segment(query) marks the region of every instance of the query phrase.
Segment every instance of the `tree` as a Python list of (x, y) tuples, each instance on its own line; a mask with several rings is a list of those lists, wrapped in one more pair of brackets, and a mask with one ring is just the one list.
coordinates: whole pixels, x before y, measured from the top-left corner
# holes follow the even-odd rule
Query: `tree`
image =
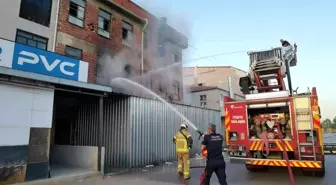
[[(323, 126), (321, 127), (325, 129), (332, 128), (332, 125), (334, 125), (331, 121), (330, 119), (326, 119), (324, 120), (323, 120), (321, 125)], [(336, 116), (333, 120), (334, 121), (336, 121), (336, 118), (335, 120)]]
[(336, 129), (336, 116), (333, 120), (331, 127), (332, 129)]

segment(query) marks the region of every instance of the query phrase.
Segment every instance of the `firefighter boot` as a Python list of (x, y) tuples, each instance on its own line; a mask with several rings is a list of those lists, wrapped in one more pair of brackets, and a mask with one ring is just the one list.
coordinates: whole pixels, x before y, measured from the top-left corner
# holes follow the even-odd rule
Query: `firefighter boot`
[(185, 180), (187, 180), (191, 178), (190, 173), (190, 164), (189, 153), (184, 153), (182, 154), (183, 162), (183, 171), (184, 169), (183, 175)]

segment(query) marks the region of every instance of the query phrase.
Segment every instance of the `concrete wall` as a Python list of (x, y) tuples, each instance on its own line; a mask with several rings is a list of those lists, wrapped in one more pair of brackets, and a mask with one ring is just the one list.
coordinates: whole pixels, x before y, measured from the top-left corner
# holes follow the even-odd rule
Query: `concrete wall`
[(239, 82), (239, 78), (248, 74), (244, 71), (230, 66), (203, 66), (201, 67), (187, 67), (183, 68), (183, 71), (184, 85), (196, 85), (202, 82), (203, 86), (216, 86), (223, 89), (228, 90), (229, 90), (229, 86), (228, 79), (229, 75), (232, 79), (232, 87), (235, 94), (243, 95), (242, 94), (241, 90), (240, 92)]
[(2, 25), (2, 29), (0, 29), (0, 37), (10, 40), (15, 41), (17, 29), (20, 29), (29, 32), (48, 38), (48, 50), (52, 51), (54, 38), (56, 18), (56, 12), (58, 0), (52, 0), (52, 9), (51, 14), (50, 23), (49, 27), (44, 26), (28, 20), (19, 17), (19, 15), (21, 0), (1, 0), (0, 3), (1, 10), (0, 13), (0, 25)]
[(200, 95), (206, 95), (206, 100), (207, 106), (206, 108), (219, 110), (221, 111), (220, 115), (223, 116), (224, 114), (224, 101), (222, 97), (225, 96), (229, 96), (229, 93), (226, 91), (219, 89), (214, 89), (212, 90), (207, 90), (195, 92), (191, 93), (192, 104), (190, 105), (196, 106), (200, 106)]
[(33, 180), (37, 179), (48, 178), (49, 168), (49, 154), (50, 132), (52, 115), (54, 91), (50, 89), (40, 89), (23, 86), (0, 83), (0, 90), (1, 94), (0, 99), (0, 157), (0, 184), (5, 183), (12, 183)]
[(98, 171), (98, 147), (94, 146), (81, 146), (59, 145), (53, 145), (51, 149), (52, 154), (51, 157), (51, 163), (54, 164), (64, 165), (65, 166), (78, 168), (89, 169), (94, 171)]

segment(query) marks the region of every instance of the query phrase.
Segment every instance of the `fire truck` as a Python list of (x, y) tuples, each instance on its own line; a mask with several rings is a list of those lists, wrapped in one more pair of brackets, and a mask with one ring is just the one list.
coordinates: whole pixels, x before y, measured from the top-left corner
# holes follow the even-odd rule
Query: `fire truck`
[(246, 169), (251, 172), (262, 171), (266, 170), (270, 167), (277, 167), (300, 168), (304, 175), (313, 175), (319, 177), (324, 177), (325, 173), (325, 159), (323, 145), (323, 138), (320, 120), (320, 111), (318, 100), (317, 91), (315, 87), (309, 89), (304, 93), (297, 93), (297, 89), (293, 91), (290, 73), (290, 68), (296, 66), (297, 60), (296, 52), (297, 48), (296, 44), (285, 47), (274, 48), (264, 51), (249, 52), (249, 65), (250, 69), (248, 75), (240, 78), (239, 83), (241, 90), (245, 96), (245, 101), (236, 101), (232, 98), (228, 97), (224, 97), (225, 122), (227, 151), (230, 157), (230, 163), (242, 163), (246, 165)]

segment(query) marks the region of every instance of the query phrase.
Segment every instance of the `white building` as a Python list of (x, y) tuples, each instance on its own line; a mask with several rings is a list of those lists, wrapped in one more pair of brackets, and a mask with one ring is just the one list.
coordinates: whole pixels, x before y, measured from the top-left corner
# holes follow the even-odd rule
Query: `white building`
[(13, 41), (31, 46), (37, 48), (45, 50), (54, 51), (56, 31), (57, 20), (56, 19), (58, 10), (59, 0), (0, 0), (0, 24), (2, 28), (0, 31), (0, 37), (8, 40)]

